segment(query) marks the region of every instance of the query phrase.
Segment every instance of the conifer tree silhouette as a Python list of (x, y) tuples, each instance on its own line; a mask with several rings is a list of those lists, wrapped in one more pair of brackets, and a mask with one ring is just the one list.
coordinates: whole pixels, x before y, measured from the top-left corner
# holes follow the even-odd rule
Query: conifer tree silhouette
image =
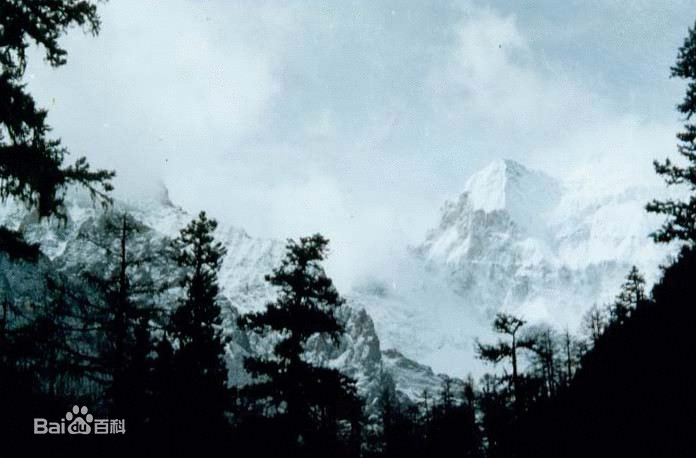
[(642, 301), (646, 299), (644, 278), (635, 265), (632, 267), (627, 276), (625, 281), (622, 285), (620, 293), (616, 297), (615, 301), (610, 310), (611, 317), (610, 322), (613, 323), (623, 324)]
[(550, 325), (536, 325), (532, 329), (525, 333), (525, 340), (529, 342), (530, 358), (531, 362), (538, 370), (538, 377), (542, 381), (543, 390), (542, 396), (550, 397), (556, 394), (560, 381), (559, 356), (559, 339), (555, 330)]
[(145, 420), (141, 405), (146, 401), (142, 394), (149, 389), (147, 384), (150, 367), (149, 355), (154, 349), (152, 345), (150, 320), (158, 317), (162, 312), (155, 303), (155, 297), (166, 285), (155, 281), (145, 273), (156, 258), (165, 254), (149, 248), (149, 244), (136, 253), (133, 247), (135, 237), (147, 229), (126, 212), (109, 211), (102, 215), (96, 230), (84, 230), (79, 234), (82, 240), (91, 242), (104, 253), (104, 260), (82, 274), (102, 297), (100, 303), (92, 305), (83, 318), (85, 322), (95, 323), (104, 335), (103, 349), (100, 353), (101, 363), (97, 369), (105, 373), (107, 379), (110, 415), (115, 418), (126, 418), (133, 427), (141, 427)]
[(596, 345), (608, 325), (608, 307), (600, 307), (596, 304), (593, 304), (585, 313), (582, 318), (582, 327), (583, 333), (588, 339), (592, 346)]
[(518, 412), (521, 410), (521, 395), (522, 395), (518, 365), (518, 349), (525, 348), (529, 349), (533, 345), (534, 341), (528, 338), (520, 338), (518, 334), (519, 330), (527, 323), (523, 320), (513, 315), (502, 313), (497, 313), (493, 323), (493, 329), (497, 332), (505, 335), (509, 337), (509, 342), (500, 340), (495, 344), (486, 344), (476, 343), (476, 352), (478, 357), (483, 360), (496, 364), (506, 359), (510, 360), (512, 367), (512, 384), (515, 401), (515, 405)]
[[(50, 128), (46, 123), (47, 111), (38, 107), (34, 99), (27, 91), (23, 79), (26, 68), (26, 51), (32, 42), (44, 49), (46, 61), (53, 67), (65, 65), (67, 53), (57, 41), (73, 25), (82, 26), (95, 36), (100, 29), (95, 2), (84, 0), (1, 0), (0, 5), (0, 104), (0, 202), (12, 197), (37, 210), (39, 217), (54, 215), (64, 218), (63, 200), (66, 187), (71, 184), (78, 184), (87, 188), (92, 196), (106, 203), (110, 202), (107, 193), (113, 188), (110, 181), (114, 176), (114, 172), (103, 170), (92, 170), (84, 157), (78, 158), (72, 165), (64, 166), (64, 160), (68, 152), (59, 139), (49, 138)], [(0, 233), (0, 240), (7, 251), (17, 252), (22, 255), (28, 247), (5, 230)]]
[(352, 432), (358, 427), (355, 411), (359, 402), (354, 381), (337, 370), (309, 363), (303, 357), (305, 343), (313, 336), (324, 336), (336, 341), (344, 329), (335, 314), (344, 302), (321, 265), (327, 254), (328, 240), (318, 233), (312, 236), (288, 241), (286, 257), (266, 280), (280, 290), (277, 301), (267, 304), (265, 311), (244, 315), (238, 320), (241, 327), (263, 335), (274, 332), (277, 338), (272, 355), (246, 358), (244, 367), (258, 379), (243, 390), (244, 394), (260, 402), (267, 412), (269, 401), (276, 414), (287, 421), (289, 447), (298, 455), (331, 454), (336, 445), (338, 420), (350, 420)]
[[(227, 370), (224, 358), (225, 339), (222, 333), (221, 309), (217, 298), (219, 291), (217, 276), (226, 251), (220, 242), (215, 241), (213, 233), (217, 227), (217, 222), (201, 212), (198, 217), (189, 223), (172, 243), (172, 257), (184, 271), (181, 283), (183, 295), (171, 318), (171, 325), (168, 333), (173, 341), (174, 352), (171, 358), (175, 380), (168, 381), (174, 386), (169, 390), (175, 397), (168, 401), (176, 405), (175, 419), (172, 434), (182, 434), (177, 440), (188, 436), (187, 443), (192, 444), (191, 437), (214, 437), (224, 431), (228, 423), (225, 416), (226, 400), (228, 396), (227, 383)], [(163, 342), (161, 349), (169, 346)]]
[(653, 239), (658, 242), (669, 242), (676, 240), (693, 244), (696, 240), (696, 125), (690, 120), (696, 112), (696, 24), (689, 29), (688, 34), (679, 50), (676, 63), (671, 69), (671, 76), (687, 80), (687, 89), (683, 102), (677, 106), (677, 110), (685, 116), (684, 131), (677, 133), (679, 154), (687, 161), (684, 166), (673, 163), (668, 157), (664, 162), (654, 161), (654, 166), (657, 173), (663, 177), (667, 185), (686, 185), (691, 193), (687, 200), (654, 200), (647, 204), (646, 208), (648, 212), (663, 214), (668, 217), (660, 229), (652, 234)]

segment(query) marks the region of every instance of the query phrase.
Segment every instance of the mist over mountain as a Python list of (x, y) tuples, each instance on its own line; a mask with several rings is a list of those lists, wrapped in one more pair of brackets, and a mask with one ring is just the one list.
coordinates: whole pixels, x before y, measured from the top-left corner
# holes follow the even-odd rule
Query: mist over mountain
[(612, 301), (629, 267), (635, 265), (645, 273), (650, 285), (657, 279), (660, 265), (674, 252), (674, 247), (652, 244), (647, 237), (660, 224), (661, 218), (642, 211), (649, 198), (663, 191), (650, 186), (634, 186), (623, 189), (596, 190), (590, 182), (564, 182), (510, 160), (497, 160), (469, 178), (457, 200), (444, 202), (439, 221), (420, 244), (405, 249), (402, 257), (396, 260), (392, 270), (355, 288), (352, 294), (372, 316), (383, 346), (398, 348), (408, 356), (430, 365), (437, 371), (449, 370), (460, 376), (469, 371), (479, 374), (483, 369), (473, 355), (473, 340), (490, 334), (490, 319), (498, 310), (515, 313), (532, 322), (544, 322), (576, 332), (583, 314), (589, 306)]
[[(34, 213), (11, 201), (0, 207), (0, 223), (14, 230), (21, 230), (29, 242), (40, 244), (43, 255), (36, 264), (14, 261), (4, 255), (0, 257), (0, 283), (4, 298), (20, 305), (28, 300), (39, 300), (50, 294), (46, 281), (47, 276), (61, 275), (72, 280), (72, 288), (84, 295), (90, 295), (90, 287), (80, 280), (86, 270), (100, 270), (104, 261), (104, 248), (94, 242), (105, 230), (106, 212), (92, 201), (85, 192), (71, 191), (67, 198), (67, 219), (64, 223), (56, 219), (39, 220)], [(226, 346), (226, 361), (229, 382), (234, 386), (243, 386), (252, 380), (243, 365), (245, 357), (267, 351), (273, 343), (240, 330), (235, 320), (243, 313), (260, 310), (276, 296), (277, 292), (263, 277), (281, 262), (285, 249), (285, 241), (251, 237), (243, 229), (222, 224), (215, 235), (228, 251), (219, 274), (224, 334), (230, 339)], [(382, 349), (371, 318), (359, 304), (349, 300), (349, 306), (342, 309), (339, 318), (346, 330), (335, 346), (317, 335), (309, 340), (305, 357), (312, 362), (338, 369), (356, 379), (359, 394), (367, 401), (368, 410), (373, 408), (384, 386), (394, 380), (402, 399), (414, 401), (425, 391), (436, 393), (442, 380), (429, 368), (410, 360), (396, 350), (388, 351), (383, 359)], [(153, 299), (168, 309), (175, 307), (179, 284), (170, 280), (179, 276), (179, 270), (168, 255), (168, 244), (193, 216), (170, 202), (166, 188), (161, 188), (149, 198), (136, 201), (114, 201), (112, 210), (128, 213), (145, 228), (132, 242), (131, 251), (138, 257), (152, 259), (148, 268), (137, 273), (138, 277), (147, 276), (168, 287)]]
[[(415, 399), (426, 389), (437, 392), (440, 379), (433, 374), (444, 373), (460, 377), (490, 369), (474, 358), (473, 339), (490, 337), (490, 320), (497, 311), (516, 312), (531, 322), (546, 322), (575, 332), (583, 312), (592, 304), (611, 301), (631, 265), (637, 265), (652, 283), (672, 249), (647, 242), (648, 235), (660, 222), (641, 210), (655, 189), (640, 186), (595, 194), (584, 184), (566, 183), (510, 160), (496, 160), (467, 180), (458, 199), (443, 203), (441, 217), (420, 244), (405, 247), (380, 273), (368, 273), (342, 293), (348, 300), (349, 310), (343, 318), (348, 323), (349, 337), (341, 342), (339, 349), (314, 356), (359, 378), (362, 392), (376, 397), (383, 367), (393, 374), (400, 391)], [(216, 235), (228, 250), (219, 276), (229, 326), (235, 329), (234, 318), (240, 313), (260, 310), (276, 293), (263, 279), (282, 259), (285, 241), (253, 237), (240, 227), (222, 224)], [(68, 199), (68, 222), (63, 225), (56, 221), (39, 221), (20, 206), (8, 204), (0, 208), (0, 224), (23, 230), (29, 240), (38, 243), (52, 264), (65, 272), (77, 272), (87, 264), (96, 262), (101, 254), (84, 237), (84, 232), (98, 230), (101, 211), (83, 193), (71, 192)], [(149, 228), (142, 241), (151, 248), (174, 236), (192, 216), (172, 203), (164, 186), (154, 186), (147, 199), (129, 199), (115, 203), (117, 208), (128, 212)], [(241, 362), (254, 345), (264, 346), (231, 329), (230, 334), (239, 337), (228, 349), (231, 378), (241, 382), (247, 380)], [(408, 364), (409, 358), (426, 366)]]

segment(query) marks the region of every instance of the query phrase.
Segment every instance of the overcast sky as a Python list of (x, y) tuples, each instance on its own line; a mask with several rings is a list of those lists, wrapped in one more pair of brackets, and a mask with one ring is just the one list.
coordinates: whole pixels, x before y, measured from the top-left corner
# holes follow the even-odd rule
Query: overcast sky
[(50, 112), (49, 121), (75, 156), (86, 155), (95, 166), (117, 169), (119, 193), (141, 193), (160, 179), (168, 186), (173, 201), (191, 211), (202, 209), (257, 236), (287, 237), (318, 231), (328, 234), (348, 265), (363, 261), (367, 253), (385, 252), (417, 239), (436, 222), (441, 201), (457, 195), (469, 174), (496, 158), (510, 158), (559, 176), (586, 173), (599, 166), (617, 168), (596, 178), (639, 182), (651, 174), (651, 159), (674, 153), (674, 135), (679, 119), (673, 108), (682, 98), (683, 82), (668, 78), (678, 47), (696, 16), (696, 1), (451, 1), (391, 1), (289, 2), (186, 0), (114, 0), (101, 6), (102, 32), (96, 39), (76, 31), (63, 41), (70, 54), (67, 66), (53, 70), (34, 57), (27, 74), (30, 89)]

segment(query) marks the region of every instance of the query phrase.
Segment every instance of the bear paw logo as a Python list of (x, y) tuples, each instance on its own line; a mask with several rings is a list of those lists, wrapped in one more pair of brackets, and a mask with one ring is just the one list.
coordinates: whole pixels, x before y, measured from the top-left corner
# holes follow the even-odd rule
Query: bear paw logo
[(93, 421), (93, 416), (87, 413), (89, 409), (85, 406), (81, 407), (81, 408), (76, 405), (72, 407), (72, 411), (67, 412), (65, 416), (66, 420), (71, 422), (67, 427), (68, 434), (90, 434), (91, 430), (91, 424)]

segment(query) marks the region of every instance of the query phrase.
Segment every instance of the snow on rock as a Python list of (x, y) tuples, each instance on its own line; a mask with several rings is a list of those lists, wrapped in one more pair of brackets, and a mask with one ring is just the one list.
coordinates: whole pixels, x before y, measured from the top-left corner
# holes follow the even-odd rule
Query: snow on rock
[[(85, 269), (96, 271), (105, 268), (104, 249), (93, 241), (104, 236), (105, 211), (81, 192), (70, 192), (67, 201), (67, 218), (64, 222), (53, 219), (40, 220), (20, 206), (10, 201), (0, 207), (0, 224), (23, 230), (28, 241), (40, 244), (44, 255), (38, 264), (10, 261), (6, 255), (0, 253), (0, 291), (17, 301), (38, 300), (46, 296), (45, 276), (47, 272), (63, 273), (77, 280)], [(275, 292), (263, 277), (279, 264), (285, 253), (285, 243), (277, 240), (253, 238), (240, 228), (220, 224), (215, 237), (228, 249), (219, 276), (224, 331), (230, 338), (226, 353), (229, 382), (237, 386), (249, 383), (252, 379), (243, 368), (245, 357), (270, 350), (269, 341), (246, 333), (237, 327), (236, 321), (241, 313), (260, 310), (275, 297)], [(339, 318), (347, 330), (336, 345), (317, 337), (310, 339), (305, 357), (310, 361), (338, 369), (356, 380), (359, 393), (365, 398), (369, 406), (376, 407), (383, 377), (380, 344), (372, 320), (365, 310), (350, 304), (340, 310)], [(113, 209), (119, 212), (125, 211), (143, 224), (145, 228), (132, 238), (130, 247), (132, 254), (152, 259), (147, 271), (136, 273), (163, 279), (177, 278), (178, 270), (167, 254), (169, 240), (194, 217), (164, 198), (134, 202), (114, 201)], [(159, 297), (160, 304), (166, 307), (176, 307), (178, 288), (173, 286)]]
[(559, 182), (541, 172), (528, 170), (520, 164), (510, 160), (496, 160), (480, 171), (469, 178), (464, 187), (464, 193), (472, 211), (479, 210), (488, 214), (498, 211), (505, 211), (517, 225), (530, 232), (544, 227), (537, 222), (545, 217), (547, 212), (557, 203), (561, 195), (562, 187)]
[[(405, 248), (386, 270), (355, 285), (350, 291), (342, 291), (349, 305), (341, 314), (348, 332), (335, 349), (320, 339), (312, 339), (306, 357), (339, 369), (357, 378), (360, 392), (374, 403), (385, 373), (390, 374), (402, 396), (416, 401), (425, 388), (434, 394), (442, 383), (438, 371), (461, 377), (490, 370), (474, 358), (474, 339), (493, 340), (490, 324), (493, 313), (503, 310), (519, 314), (529, 321), (544, 321), (573, 331), (587, 307), (612, 300), (632, 264), (641, 268), (650, 284), (658, 278), (659, 267), (675, 249), (671, 246), (654, 245), (647, 235), (660, 225), (661, 218), (644, 212), (645, 203), (662, 191), (649, 185), (612, 187), (585, 180), (564, 182), (510, 160), (498, 160), (466, 180), (460, 197), (443, 205), (440, 220), (419, 245)], [(263, 278), (283, 258), (285, 242), (252, 237), (241, 228), (220, 223), (216, 236), (228, 250), (219, 275), (227, 331), (233, 338), (226, 355), (232, 383), (245, 384), (249, 379), (243, 370), (243, 356), (268, 349), (268, 344), (239, 330), (235, 325), (238, 314), (261, 309), (275, 294)], [(101, 211), (84, 193), (72, 192), (68, 196), (68, 220), (63, 224), (53, 220), (42, 220), (10, 201), (0, 208), (0, 224), (24, 231), (28, 240), (41, 243), (46, 262), (67, 273), (98, 262), (101, 253), (83, 239), (85, 231), (99, 229)], [(152, 199), (115, 202), (116, 209), (126, 210), (149, 228), (137, 244), (143, 250), (165, 250), (167, 241), (195, 216), (172, 204), (164, 188)], [(18, 280), (27, 281), (27, 266), (8, 275), (6, 259), (0, 275), (0, 287), (26, 295), (16, 285)], [(163, 276), (173, 274), (164, 260), (154, 270)]]
[(394, 264), (394, 271), (380, 279), (375, 278), (359, 288), (361, 300), (371, 315), (384, 346), (398, 348), (405, 356), (458, 376), (471, 372), (477, 375), (488, 369), (472, 358), (474, 338), (491, 339), (490, 324), (494, 313), (503, 310), (521, 315), (530, 322), (542, 321), (575, 331), (585, 310), (595, 303), (612, 301), (631, 265), (637, 265), (651, 284), (659, 277), (659, 267), (674, 251), (676, 247), (653, 244), (648, 235), (661, 224), (662, 217), (644, 212), (645, 202), (664, 193), (660, 188), (637, 186), (594, 193), (592, 184), (560, 181), (508, 159), (494, 162), (467, 180), (460, 197), (443, 205), (439, 224), (432, 229), (421, 244), (408, 250), (407, 259)]

